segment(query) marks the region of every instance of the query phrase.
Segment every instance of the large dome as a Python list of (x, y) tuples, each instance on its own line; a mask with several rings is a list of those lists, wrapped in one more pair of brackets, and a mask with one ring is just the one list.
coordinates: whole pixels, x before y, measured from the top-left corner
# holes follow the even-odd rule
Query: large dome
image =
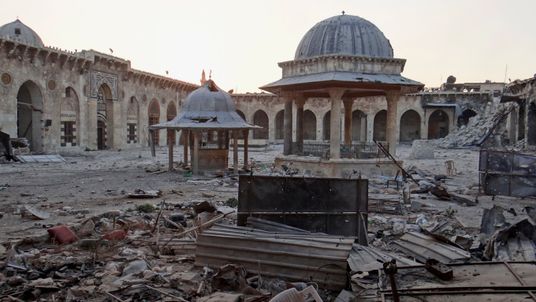
[(324, 20), (318, 23), (309, 30), (302, 39), (295, 53), (295, 59), (303, 59), (317, 56), (328, 55), (343, 55), (393, 58), (393, 50), (389, 41), (379, 29), (372, 23), (364, 19), (357, 16), (345, 15), (339, 15)]
[(44, 47), (44, 43), (34, 30), (27, 26), (18, 19), (10, 23), (4, 25), (0, 27), (0, 38), (5, 38), (16, 41), (21, 43), (30, 45), (38, 47)]

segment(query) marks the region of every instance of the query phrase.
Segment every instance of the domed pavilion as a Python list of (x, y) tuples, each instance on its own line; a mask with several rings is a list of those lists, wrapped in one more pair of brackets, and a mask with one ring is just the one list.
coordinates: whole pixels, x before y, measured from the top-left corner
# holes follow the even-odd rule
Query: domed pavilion
[[(352, 105), (354, 100), (361, 97), (376, 96), (385, 96), (387, 103), (387, 143), (391, 154), (395, 153), (397, 129), (396, 122), (397, 103), (400, 95), (417, 92), (422, 89), (424, 84), (401, 76), (406, 60), (394, 57), (392, 46), (381, 30), (372, 23), (358, 16), (341, 14), (319, 22), (308, 31), (298, 45), (294, 60), (282, 62), (278, 64), (282, 69), (282, 79), (259, 88), (285, 98), (284, 123), (284, 152), (282, 157), (278, 157), (280, 163), (287, 160), (299, 166), (299, 162), (303, 162), (302, 168), (307, 169), (307, 162), (311, 162), (312, 158), (302, 156), (304, 143), (303, 114), (304, 103), (311, 98), (327, 98), (331, 102), (329, 160), (317, 160), (323, 168), (317, 170), (327, 170), (324, 175), (333, 176), (340, 175), (341, 169), (340, 164), (351, 163), (350, 159), (341, 159), (341, 148), (352, 145)], [(293, 106), (296, 110), (296, 119), (295, 139), (293, 143)], [(341, 119), (344, 115), (344, 138), (341, 137)], [(356, 158), (353, 163), (359, 162)]]
[(29, 45), (40, 48), (44, 48), (44, 43), (37, 33), (32, 29), (23, 23), (17, 18), (16, 20), (10, 23), (0, 26), (0, 38), (9, 40), (24, 44)]
[[(188, 165), (190, 153), (192, 155), (190, 160), (193, 174), (209, 171), (226, 170), (228, 166), (229, 143), (232, 137), (233, 143), (233, 165), (235, 173), (238, 173), (238, 138), (243, 139), (244, 147), (244, 168), (248, 163), (248, 133), (250, 129), (255, 129), (260, 127), (248, 124), (237, 112), (230, 94), (219, 88), (212, 80), (208, 80), (187, 96), (183, 109), (179, 115), (170, 121), (150, 126), (150, 132), (153, 137), (158, 129), (168, 129), (168, 137), (174, 137), (174, 131), (182, 130), (184, 141), (184, 164)], [(173, 169), (173, 144), (168, 144), (169, 152), (169, 170)]]

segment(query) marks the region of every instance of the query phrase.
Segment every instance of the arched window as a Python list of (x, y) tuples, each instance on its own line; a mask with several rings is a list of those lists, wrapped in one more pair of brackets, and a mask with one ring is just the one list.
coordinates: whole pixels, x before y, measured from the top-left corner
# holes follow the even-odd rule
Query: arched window
[(316, 140), (317, 131), (316, 118), (315, 114), (310, 110), (305, 110), (303, 116), (304, 141), (305, 140)]
[(374, 120), (373, 138), (377, 141), (386, 141), (386, 131), (387, 111), (385, 110), (381, 110), (375, 115)]
[(442, 110), (438, 109), (431, 114), (429, 118), (428, 125), (428, 139), (435, 139), (444, 137), (448, 135), (449, 131), (449, 119), (447, 114)]
[(421, 118), (419, 114), (414, 110), (408, 110), (401, 116), (400, 125), (400, 133), (399, 140), (402, 142), (410, 142), (416, 139), (420, 139), (421, 137), (420, 128), (421, 130)]
[(253, 124), (261, 127), (263, 127), (259, 129), (255, 129), (253, 132), (253, 139), (268, 139), (269, 125), (269, 120), (267, 115), (264, 111), (260, 110), (259, 110), (254, 113), (253, 120)]

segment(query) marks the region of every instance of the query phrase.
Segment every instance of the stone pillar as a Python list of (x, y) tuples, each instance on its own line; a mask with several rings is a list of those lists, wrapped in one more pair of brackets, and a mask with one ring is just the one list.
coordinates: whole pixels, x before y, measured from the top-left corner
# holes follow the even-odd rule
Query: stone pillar
[(234, 174), (237, 175), (238, 175), (238, 140), (239, 134), (238, 136), (239, 130), (232, 130), (233, 150), (233, 164)]
[(362, 117), (360, 120), (361, 125), (360, 126), (360, 142), (366, 142), (367, 140), (367, 120), (371, 118), (367, 116), (362, 116)]
[(389, 145), (389, 152), (394, 156), (396, 156), (396, 149), (398, 129), (397, 128), (397, 104), (401, 93), (395, 91), (395, 92), (388, 91), (386, 94), (387, 106), (387, 117), (386, 138)]
[(248, 136), (249, 132), (248, 130), (244, 130), (243, 149), (244, 147), (244, 170), (247, 170), (248, 168)]
[(344, 145), (349, 146), (351, 146), (352, 142), (352, 110), (353, 100), (351, 99), (345, 99), (343, 100), (344, 108)]
[(374, 133), (374, 122), (375, 114), (371, 114), (367, 115), (367, 132), (366, 139), (365, 141), (369, 143), (373, 143)]
[(518, 121), (518, 108), (514, 108), (509, 115), (509, 136), (510, 144), (514, 144), (517, 143), (517, 137), (518, 129), (517, 131)]
[(192, 163), (192, 173), (196, 176), (199, 172), (199, 135), (200, 135), (198, 131), (192, 131), (193, 135), (193, 147), (192, 156), (193, 154)]
[(421, 124), (421, 139), (428, 139), (428, 120), (429, 118), (428, 113), (426, 108), (425, 107), (423, 118)]
[(92, 150), (97, 150), (97, 100), (93, 98), (89, 98), (87, 104), (87, 130), (86, 128), (87, 134), (87, 147)]
[(284, 119), (284, 149), (283, 154), (286, 155), (290, 155), (292, 152), (292, 110), (293, 104), (292, 99), (287, 96), (285, 100)]
[(330, 89), (329, 93), (331, 102), (330, 131), (330, 159), (340, 159), (341, 134), (341, 112), (342, 98), (345, 91), (341, 89)]
[[(172, 171), (173, 169), (173, 144), (168, 144), (168, 171)], [(176, 134), (174, 129), (169, 129), (168, 128), (167, 133), (168, 140)]]
[(184, 148), (183, 157), (183, 161), (186, 167), (188, 164), (188, 156), (190, 136), (190, 131), (186, 129), (183, 129), (182, 132), (183, 132)]
[(296, 109), (297, 107), (296, 114), (296, 149), (294, 153), (301, 155), (303, 155), (304, 132), (303, 123), (304, 106), (305, 100), (303, 97), (297, 97), (296, 100)]

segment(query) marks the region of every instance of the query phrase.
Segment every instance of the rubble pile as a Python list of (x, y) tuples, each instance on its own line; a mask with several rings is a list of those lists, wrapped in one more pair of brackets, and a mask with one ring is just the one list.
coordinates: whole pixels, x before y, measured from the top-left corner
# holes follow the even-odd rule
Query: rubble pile
[[(497, 105), (495, 109), (492, 111), (491, 106), (487, 106), (485, 114), (478, 115), (470, 118), (468, 124), (460, 127), (449, 133), (446, 137), (436, 140), (435, 143), (438, 147), (445, 148), (451, 148), (469, 146), (475, 145), (481, 143), (484, 138), (499, 124), (505, 122), (505, 116), (515, 107), (515, 103), (502, 103)], [(497, 134), (497, 131), (493, 131)]]
[[(186, 175), (184, 183), (196, 185), (200, 199), (188, 198), (171, 203), (172, 196), (184, 196), (181, 190), (132, 189), (120, 191), (129, 206), (127, 210), (112, 210), (92, 217), (86, 208), (62, 206), (53, 212), (51, 207), (23, 204), (18, 211), (20, 218), (38, 224), (42, 235), (8, 240), (0, 244), (0, 301), (7, 301), (271, 301), (394, 301), (398, 299), (413, 301), (476, 301), (485, 297), (487, 301), (521, 300), (532, 295), (536, 281), (536, 211), (534, 206), (519, 205), (510, 200), (511, 205), (482, 205), (477, 184), (459, 180), (468, 172), (458, 165), (459, 170), (441, 164), (424, 168), (417, 161), (395, 176), (378, 176), (365, 180), (356, 175), (326, 182), (334, 190), (322, 188), (318, 181), (298, 174), (277, 173), (284, 185), (280, 191), (269, 186), (265, 175), (249, 173), (238, 178), (194, 178)], [(335, 207), (345, 199), (366, 206), (351, 211)], [(55, 217), (63, 218), (69, 215), (79, 217), (78, 223), (48, 223)], [(238, 198), (220, 199), (216, 193), (220, 190), (235, 192), (238, 184)], [(365, 195), (345, 190), (344, 183), (354, 188), (364, 183)], [(295, 207), (291, 212), (284, 209), (288, 195)], [(24, 192), (19, 195), (39, 199), (43, 197)], [(272, 205), (273, 209), (262, 209), (259, 204)], [(342, 219), (328, 220), (337, 215), (347, 215)], [(445, 150), (436, 153), (436, 158), (444, 157)], [(7, 185), (0, 185), (0, 191), (12, 189)], [(259, 173), (269, 169), (263, 166), (254, 171)], [(348, 233), (337, 233), (347, 228), (354, 228)], [(242, 185), (248, 182), (252, 185), (248, 189)]]

